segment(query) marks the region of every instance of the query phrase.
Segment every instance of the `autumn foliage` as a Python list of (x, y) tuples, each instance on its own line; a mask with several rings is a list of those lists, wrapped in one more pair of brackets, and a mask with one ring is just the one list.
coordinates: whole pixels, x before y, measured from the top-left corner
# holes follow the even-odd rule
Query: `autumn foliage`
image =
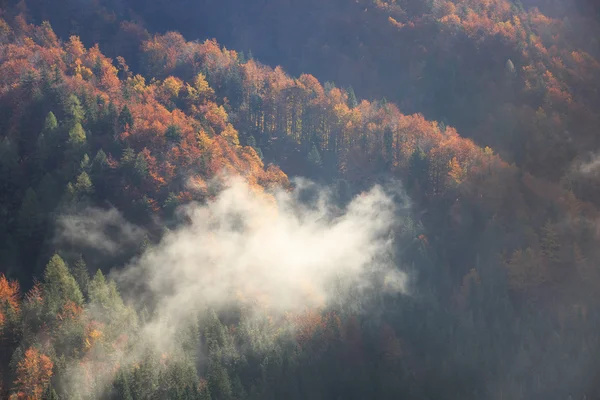
[(25, 351), (23, 360), (20, 361), (17, 367), (17, 378), (14, 385), (17, 389), (16, 399), (35, 400), (42, 400), (42, 395), (52, 376), (53, 363), (47, 356), (39, 352), (37, 349), (30, 348)]

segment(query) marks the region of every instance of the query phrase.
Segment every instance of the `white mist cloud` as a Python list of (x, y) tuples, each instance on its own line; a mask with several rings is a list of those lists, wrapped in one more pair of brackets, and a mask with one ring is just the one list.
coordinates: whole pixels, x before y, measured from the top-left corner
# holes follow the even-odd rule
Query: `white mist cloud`
[[(216, 199), (205, 205), (191, 204), (182, 210), (189, 221), (187, 225), (167, 234), (159, 245), (149, 250), (137, 261), (122, 271), (114, 271), (112, 276), (122, 287), (137, 288), (134, 292), (146, 292), (155, 302), (157, 319), (144, 329), (157, 346), (169, 345), (170, 336), (200, 310), (206, 308), (222, 309), (239, 302), (273, 313), (295, 312), (308, 308), (327, 306), (350, 290), (362, 290), (378, 285), (401, 292), (405, 289), (405, 275), (394, 268), (391, 232), (396, 219), (394, 201), (378, 186), (353, 200), (344, 212), (336, 214), (327, 192), (318, 192), (314, 207), (309, 207), (299, 201), (300, 190), (290, 193), (279, 190), (273, 197), (256, 193), (240, 179), (233, 178)], [(300, 182), (301, 189), (308, 184)]]
[[(258, 193), (239, 178), (227, 179), (223, 192), (206, 204), (191, 204), (180, 209), (188, 223), (166, 234), (158, 245), (148, 250), (124, 269), (112, 271), (110, 277), (117, 282), (123, 294), (138, 308), (147, 305), (154, 310), (152, 318), (141, 325), (136, 333), (136, 344), (118, 357), (121, 363), (135, 363), (148, 348), (162, 352), (177, 351), (176, 334), (196, 321), (201, 310), (208, 308), (224, 310), (235, 304), (242, 304), (252, 313), (275, 316), (343, 303), (346, 295), (379, 288), (383, 291), (405, 292), (406, 288), (406, 275), (395, 267), (392, 232), (398, 221), (396, 202), (378, 186), (357, 197), (343, 210), (336, 209), (327, 190), (314, 190), (310, 183), (299, 181), (295, 192), (278, 191), (273, 195)], [(67, 229), (67, 236), (73, 238), (79, 226), (89, 234), (91, 227), (102, 226), (107, 218), (93, 212), (62, 226)], [(109, 239), (95, 233), (90, 236), (109, 250), (118, 245)], [(310, 205), (301, 200), (308, 191), (314, 195)], [(96, 221), (82, 222), (89, 217)]]
[(115, 209), (104, 210), (99, 208), (88, 208), (82, 212), (75, 214), (62, 215), (57, 220), (57, 231), (56, 242), (60, 244), (67, 244), (91, 248), (113, 255), (130, 246), (139, 244), (145, 235), (145, 230), (125, 220), (119, 211)]
[(595, 174), (599, 172), (600, 170), (600, 155), (595, 155), (591, 157), (591, 159), (584, 163), (582, 163), (579, 167), (579, 171), (584, 174), (588, 175), (591, 174)]

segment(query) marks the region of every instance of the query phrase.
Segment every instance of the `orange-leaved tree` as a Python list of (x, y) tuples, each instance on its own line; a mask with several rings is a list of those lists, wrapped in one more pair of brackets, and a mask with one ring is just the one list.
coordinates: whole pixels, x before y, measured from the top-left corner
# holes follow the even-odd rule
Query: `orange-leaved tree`
[(53, 364), (49, 357), (41, 353), (36, 348), (30, 348), (26, 350), (24, 357), (17, 365), (17, 378), (15, 382), (16, 393), (11, 397), (18, 399), (37, 400), (42, 398), (42, 395), (52, 376), (52, 372)]

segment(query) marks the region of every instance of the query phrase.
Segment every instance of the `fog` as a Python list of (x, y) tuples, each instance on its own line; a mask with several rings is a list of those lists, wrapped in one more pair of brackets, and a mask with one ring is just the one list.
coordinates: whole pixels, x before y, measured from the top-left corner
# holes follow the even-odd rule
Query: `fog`
[[(241, 178), (227, 178), (223, 183), (224, 189), (212, 200), (205, 204), (195, 203), (184, 206), (179, 210), (180, 217), (185, 223), (164, 235), (160, 243), (150, 248), (124, 268), (112, 270), (108, 277), (115, 280), (124, 298), (136, 309), (151, 309), (151, 316), (127, 334), (136, 336), (135, 344), (116, 356), (121, 364), (136, 363), (150, 348), (163, 354), (179, 352), (176, 334), (196, 322), (204, 309), (223, 311), (241, 303), (249, 314), (274, 317), (276, 321), (284, 321), (283, 314), (343, 304), (351, 292), (354, 299), (370, 291), (389, 291), (407, 293), (407, 276), (396, 267), (392, 233), (401, 218), (399, 211), (410, 206), (400, 193), (387, 193), (379, 185), (355, 198), (343, 209), (337, 208), (329, 191), (309, 182), (298, 180), (293, 191), (279, 190), (268, 195), (249, 187)], [(123, 227), (121, 236), (128, 237), (139, 230), (123, 220), (119, 224), (114, 217), (124, 218), (113, 210), (106, 215), (95, 209), (76, 216), (66, 216), (61, 219), (62, 235), (69, 237), (71, 243), (88, 246), (93, 242), (97, 248), (115, 252), (116, 240), (102, 234), (106, 220)], [(90, 366), (82, 364), (73, 370), (89, 370)], [(104, 381), (109, 383), (113, 376), (106, 376)], [(73, 371), (72, 378), (75, 383), (77, 373)]]

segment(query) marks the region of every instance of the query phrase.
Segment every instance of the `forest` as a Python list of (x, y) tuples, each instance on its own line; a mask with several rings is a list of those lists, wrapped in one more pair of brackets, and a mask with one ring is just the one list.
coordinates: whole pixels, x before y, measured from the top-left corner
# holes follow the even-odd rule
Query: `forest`
[(588, 0), (349, 0), (315, 1), (66, 0), (59, 5), (41, 0), (2, 0), (0, 18), (0, 398), (36, 400), (77, 399), (235, 400), (250, 399), (545, 399), (578, 400), (599, 398), (600, 256), (600, 142), (595, 137), (600, 121), (600, 7)]

